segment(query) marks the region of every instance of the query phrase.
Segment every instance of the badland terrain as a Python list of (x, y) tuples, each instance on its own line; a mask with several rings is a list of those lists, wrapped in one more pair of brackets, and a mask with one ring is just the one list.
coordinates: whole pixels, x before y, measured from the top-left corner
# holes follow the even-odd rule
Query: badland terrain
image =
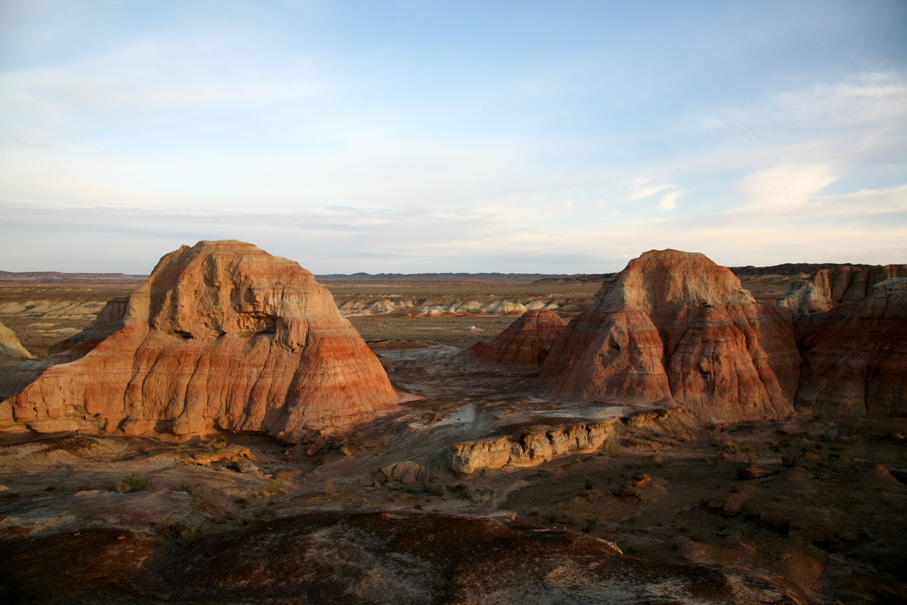
[(0, 273), (0, 538), (0, 600), (5, 602), (178, 603), (900, 603), (907, 595), (907, 265), (722, 267), (700, 254), (669, 250), (645, 252), (619, 273), (594, 276), (434, 275), (314, 276), (294, 262), (272, 256), (250, 244), (228, 241), (187, 245), (163, 257), (150, 277)]

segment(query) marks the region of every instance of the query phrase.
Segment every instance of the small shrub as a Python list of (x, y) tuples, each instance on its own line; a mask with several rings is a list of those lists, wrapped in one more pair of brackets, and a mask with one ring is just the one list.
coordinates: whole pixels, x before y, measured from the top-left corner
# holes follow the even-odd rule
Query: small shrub
[(197, 540), (200, 536), (195, 528), (187, 528), (182, 530), (181, 530), (176, 538), (176, 542), (181, 545), (187, 545)]
[(802, 454), (815, 454), (817, 450), (821, 449), (821, 446), (811, 439), (807, 437), (803, 437), (800, 442), (801, 450)]
[(324, 491), (327, 496), (332, 498), (338, 496), (339, 492), (331, 481), (326, 481), (324, 485)]
[(449, 486), (450, 492), (451, 491), (460, 498), (470, 500), (473, 496), (473, 492), (471, 487), (467, 483), (461, 482), (450, 488)]
[(722, 447), (722, 452), (733, 455), (739, 455), (740, 453), (739, 447), (735, 443), (729, 442), (725, 442)]
[(621, 446), (617, 443), (612, 441), (608, 441), (602, 446), (600, 451), (605, 455), (609, 457), (613, 457), (618, 455), (621, 451)]
[(417, 488), (411, 485), (407, 485), (402, 488), (405, 493), (412, 494), (416, 493), (418, 491)]
[(244, 507), (248, 505), (248, 499), (245, 497), (238, 497), (233, 500), (233, 501), (241, 507)]
[(757, 453), (757, 449), (753, 446), (749, 446), (745, 451), (747, 458), (748, 464), (753, 464), (755, 458)]
[(660, 455), (653, 455), (652, 457), (652, 461), (659, 467), (663, 467), (664, 465), (664, 460), (662, 456)]
[(139, 472), (134, 472), (115, 484), (114, 491), (118, 493), (127, 493), (140, 491), (151, 488), (151, 483), (147, 481), (143, 474)]
[(265, 487), (255, 493), (255, 497), (261, 498), (268, 497), (280, 494), (285, 493), (286, 489), (282, 483), (274, 480), (269, 480)]
[(175, 488), (174, 489), (179, 492), (189, 493), (190, 491), (190, 486), (186, 484), (181, 484)]
[(440, 498), (443, 498), (445, 495), (445, 489), (443, 485), (439, 484), (435, 484), (426, 488), (427, 492)]
[(228, 444), (228, 439), (226, 435), (218, 435), (214, 440), (215, 445), (216, 444), (221, 444), (225, 445)]
[(624, 440), (623, 445), (627, 447), (638, 447), (640, 443), (637, 439), (633, 438), (629, 438)]

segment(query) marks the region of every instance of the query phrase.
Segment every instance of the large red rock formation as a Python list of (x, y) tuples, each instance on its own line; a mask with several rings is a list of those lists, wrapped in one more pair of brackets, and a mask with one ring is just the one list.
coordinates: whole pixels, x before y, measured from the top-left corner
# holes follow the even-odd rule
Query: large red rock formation
[(252, 245), (235, 241), (201, 242), (192, 247), (185, 246), (163, 257), (148, 280), (127, 299), (112, 301), (90, 328), (50, 355), (35, 379), (7, 402), (16, 421), (31, 423), (53, 420), (97, 420), (105, 431), (135, 434), (167, 430), (179, 435), (203, 433), (217, 427), (228, 430), (264, 432), (293, 442), (310, 429), (345, 428), (393, 408), (396, 396), (379, 362), (347, 321), (340, 316), (330, 293), (317, 284), (312, 274), (291, 261), (271, 256)]
[(23, 346), (14, 332), (0, 322), (0, 362), (14, 361), (31, 359), (32, 355)]
[(821, 323), (803, 343), (804, 357), (802, 381), (797, 396), (798, 405), (812, 407), (815, 411), (832, 414), (883, 416), (907, 416), (907, 278), (893, 278), (873, 285), (867, 298), (838, 305), (825, 315)]
[(838, 303), (861, 300), (868, 296), (871, 288), (874, 284), (895, 277), (907, 277), (907, 265), (891, 265), (868, 268), (858, 268), (851, 266), (844, 266), (833, 269), (825, 269), (814, 272), (808, 279), (794, 282), (783, 298), (779, 299), (779, 304), (800, 314), (809, 314), (827, 312)]
[(698, 254), (667, 250), (648, 252), (630, 262), (614, 283), (602, 287), (592, 308), (574, 318), (564, 330), (541, 369), (541, 382), (550, 397), (645, 405), (682, 406), (702, 420), (740, 420), (781, 417), (793, 414), (793, 399), (798, 383), (800, 357), (795, 344), (791, 313), (785, 309), (757, 303), (731, 271)]
[(535, 310), (526, 312), (493, 340), (479, 342), (464, 351), (462, 357), (470, 360), (499, 365), (511, 369), (525, 369), (534, 370), (539, 368), (547, 356), (553, 344), (566, 324), (555, 312), (546, 310)]

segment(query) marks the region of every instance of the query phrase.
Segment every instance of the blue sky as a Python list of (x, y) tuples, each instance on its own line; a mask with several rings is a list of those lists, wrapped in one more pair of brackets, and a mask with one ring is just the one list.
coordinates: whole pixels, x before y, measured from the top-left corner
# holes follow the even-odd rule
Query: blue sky
[(615, 271), (646, 250), (666, 247), (702, 252), (724, 265), (794, 262), (907, 263), (907, 19), (907, 1), (599, 2), (88, 1), (0, 0), (0, 269), (148, 272), (165, 252), (202, 239), (242, 239), (318, 272), (504, 271), (573, 273)]

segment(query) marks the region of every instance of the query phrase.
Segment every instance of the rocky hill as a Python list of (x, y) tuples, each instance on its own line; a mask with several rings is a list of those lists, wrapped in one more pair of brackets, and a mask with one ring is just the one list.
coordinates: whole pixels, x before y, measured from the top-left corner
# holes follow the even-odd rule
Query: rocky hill
[(705, 422), (712, 419), (729, 421), (790, 416), (794, 411), (793, 402), (799, 376), (800, 356), (796, 347), (791, 312), (757, 302), (728, 268), (720, 267), (701, 254), (666, 250), (648, 252), (630, 262), (612, 285), (603, 287), (591, 309), (575, 317), (562, 333), (541, 369), (541, 388), (551, 397), (669, 407), (680, 405)]
[(498, 365), (508, 368), (519, 368), (531, 370), (537, 370), (547, 357), (554, 343), (566, 324), (555, 312), (547, 310), (528, 311), (494, 339), (490, 341), (482, 341), (463, 351), (461, 358), (473, 361)]
[(0, 421), (27, 423), (34, 430), (68, 430), (84, 427), (135, 435), (168, 432), (180, 435), (209, 433), (216, 427), (233, 431), (259, 431), (293, 442), (312, 430), (347, 427), (392, 409), (397, 397), (376, 357), (335, 307), (331, 295), (316, 282), (312, 274), (290, 261), (270, 255), (249, 244), (227, 241), (185, 246), (163, 257), (148, 280), (127, 299), (112, 300), (91, 326), (49, 355), (37, 369), (20, 374), (15, 385), (5, 387), (18, 393), (0, 408)]

